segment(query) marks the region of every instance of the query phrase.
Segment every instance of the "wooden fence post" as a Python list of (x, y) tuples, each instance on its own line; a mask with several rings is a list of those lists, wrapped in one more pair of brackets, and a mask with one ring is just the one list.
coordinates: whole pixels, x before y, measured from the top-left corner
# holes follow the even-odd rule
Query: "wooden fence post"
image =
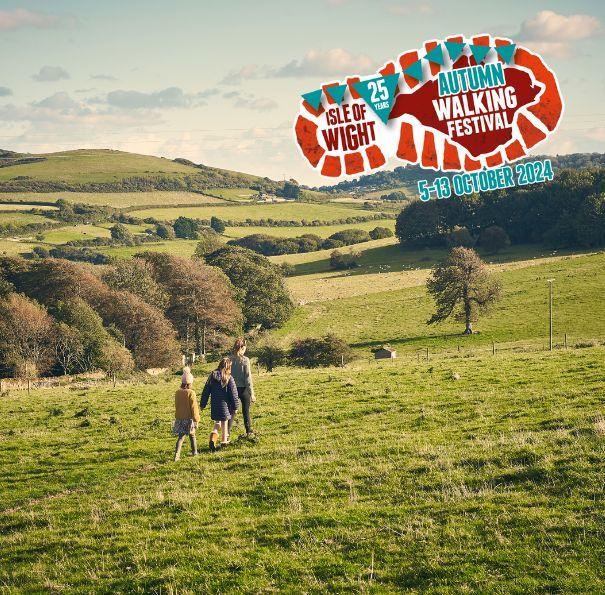
[(428, 363), (429, 359), (429, 349), (427, 346), (426, 351), (426, 360)]
[(565, 333), (564, 336), (564, 346), (566, 350), (567, 348), (567, 333)]
[(492, 355), (495, 355), (496, 352), (495, 343), (496, 342), (492, 342)]

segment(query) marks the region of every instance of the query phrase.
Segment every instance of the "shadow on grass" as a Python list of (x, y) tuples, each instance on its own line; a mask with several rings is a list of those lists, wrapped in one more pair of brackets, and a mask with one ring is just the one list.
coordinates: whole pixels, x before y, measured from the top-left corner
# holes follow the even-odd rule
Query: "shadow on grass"
[(412, 337), (400, 337), (351, 343), (351, 347), (356, 348), (365, 348), (380, 347), (383, 345), (396, 345), (403, 346), (416, 345), (419, 349), (427, 346), (425, 342), (429, 342), (433, 343), (440, 340), (459, 339), (466, 339), (472, 337), (469, 335), (464, 335), (461, 333), (454, 333), (446, 334), (440, 333), (442, 334), (421, 335)]

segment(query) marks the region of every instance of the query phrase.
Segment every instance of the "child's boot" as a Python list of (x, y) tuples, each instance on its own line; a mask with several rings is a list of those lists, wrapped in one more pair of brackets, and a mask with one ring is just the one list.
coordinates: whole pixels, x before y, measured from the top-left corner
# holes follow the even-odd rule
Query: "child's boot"
[(216, 444), (218, 440), (218, 431), (214, 430), (213, 430), (210, 435), (209, 440), (209, 447), (212, 452), (216, 452)]
[(197, 449), (196, 436), (192, 434), (190, 436), (190, 440), (192, 456), (197, 456), (198, 454)]

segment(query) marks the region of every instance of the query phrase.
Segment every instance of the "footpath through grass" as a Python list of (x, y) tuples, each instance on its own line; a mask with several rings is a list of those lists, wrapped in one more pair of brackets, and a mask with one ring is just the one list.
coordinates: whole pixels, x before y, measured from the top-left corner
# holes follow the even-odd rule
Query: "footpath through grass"
[[(13, 393), (0, 399), (0, 586), (7, 593), (59, 592), (236, 593), (280, 592), (473, 593), (603, 592), (605, 435), (604, 348), (478, 358), (460, 357), (425, 364), (394, 361), (315, 371), (281, 369), (257, 378), (258, 402), (253, 411), (259, 442), (236, 439), (230, 448), (213, 456), (204, 449), (208, 412), (199, 431), (202, 456), (171, 463), (174, 382), (130, 387), (61, 390)], [(76, 416), (87, 407), (88, 416)]]

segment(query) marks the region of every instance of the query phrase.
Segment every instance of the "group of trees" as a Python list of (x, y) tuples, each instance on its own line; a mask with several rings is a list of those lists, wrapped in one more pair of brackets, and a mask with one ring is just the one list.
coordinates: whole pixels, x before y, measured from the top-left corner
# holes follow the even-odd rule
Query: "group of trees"
[(206, 256), (204, 261), (151, 252), (142, 252), (132, 259), (119, 261), (111, 266), (99, 267), (53, 258), (26, 259), (5, 257), (0, 259), (0, 375), (33, 376), (44, 374), (79, 373), (102, 368), (112, 375), (135, 368), (168, 367), (178, 363), (181, 353), (194, 351), (199, 354), (226, 344), (228, 336), (253, 328), (272, 328), (285, 322), (294, 309), (283, 283), (282, 271), (262, 256), (241, 248), (225, 247)]
[(306, 234), (296, 237), (281, 238), (264, 234), (254, 234), (237, 239), (229, 241), (229, 245), (244, 247), (266, 256), (312, 252), (325, 249), (332, 249), (364, 242), (374, 239), (378, 239), (392, 236), (393, 232), (389, 228), (383, 227), (377, 227), (369, 232), (357, 228), (346, 229), (335, 233), (324, 239), (315, 234)]
[(512, 243), (542, 243), (554, 247), (595, 247), (605, 245), (605, 167), (576, 170), (564, 170), (559, 172), (553, 181), (533, 186), (520, 187), (443, 200), (433, 200), (423, 203), (416, 201), (406, 206), (397, 218), (396, 233), (403, 245), (417, 247), (438, 246), (446, 244), (449, 236), (455, 228), (465, 228), (471, 237), (479, 238), (479, 244), (493, 242), (494, 229), (487, 233), (487, 229), (496, 227), (501, 241), (505, 233)]
[(258, 364), (264, 367), (271, 372), (276, 366), (289, 365), (311, 368), (343, 365), (352, 360), (353, 352), (349, 345), (342, 339), (333, 334), (329, 334), (322, 337), (312, 338), (314, 337), (305, 338), (294, 341), (290, 348), (286, 348), (274, 342), (267, 342), (255, 350)]

